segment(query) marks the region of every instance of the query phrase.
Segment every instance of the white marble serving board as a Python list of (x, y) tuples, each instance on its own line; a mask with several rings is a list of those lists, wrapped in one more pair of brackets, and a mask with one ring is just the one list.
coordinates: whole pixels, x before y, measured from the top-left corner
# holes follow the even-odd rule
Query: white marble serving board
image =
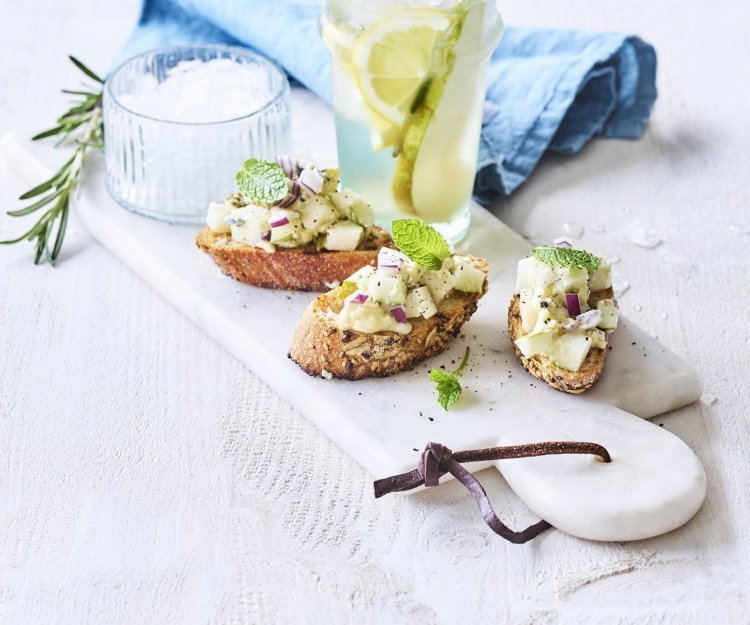
[[(456, 450), (511, 443), (574, 439), (589, 435), (591, 419), (606, 419), (612, 432), (651, 425), (634, 423), (632, 415), (648, 418), (698, 400), (702, 388), (692, 367), (628, 320), (621, 319), (603, 377), (593, 390), (579, 397), (554, 391), (530, 376), (517, 362), (506, 329), (507, 305), (514, 288), (516, 261), (529, 253), (531, 246), (483, 208), (475, 204), (471, 232), (458, 248), (490, 260), (490, 286), (477, 311), (448, 351), (409, 371), (386, 379), (349, 382), (308, 377), (287, 356), (288, 344), (299, 317), (314, 294), (272, 291), (240, 284), (222, 275), (209, 258), (196, 248), (192, 239), (197, 227), (170, 225), (132, 214), (114, 202), (105, 191), (102, 161), (94, 162), (75, 207), (80, 220), (95, 238), (266, 382), (377, 478), (413, 469), (426, 442), (436, 441)], [(4, 137), (4, 148), (12, 168), (31, 183), (50, 175), (61, 159), (61, 153), (46, 146), (31, 144), (23, 132)], [(440, 408), (427, 373), (432, 366), (454, 370), (467, 345), (473, 350), (469, 366), (462, 378), (465, 393), (449, 413)], [(518, 475), (541, 465), (538, 460), (514, 461), (511, 480), (523, 491)], [(583, 464), (569, 458), (551, 466), (578, 470)], [(618, 435), (607, 441), (617, 453)], [(468, 467), (474, 472), (489, 465), (478, 463)], [(592, 250), (605, 256), (607, 250)]]

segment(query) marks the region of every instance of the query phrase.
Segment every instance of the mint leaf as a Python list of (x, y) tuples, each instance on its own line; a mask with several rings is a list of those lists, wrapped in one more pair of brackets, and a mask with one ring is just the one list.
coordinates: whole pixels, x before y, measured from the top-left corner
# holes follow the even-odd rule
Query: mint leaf
[(432, 227), (416, 219), (401, 219), (393, 222), (392, 226), (393, 234), (393, 239), (396, 245), (406, 256), (419, 265), (427, 269), (440, 270), (445, 259), (451, 255), (450, 247), (443, 237)]
[(532, 254), (539, 261), (554, 267), (573, 267), (583, 269), (596, 269), (599, 265), (600, 259), (596, 256), (584, 250), (543, 246), (533, 249)]
[(457, 402), (462, 392), (462, 388), (458, 380), (467, 364), (471, 349), (467, 347), (462, 361), (458, 369), (452, 373), (448, 373), (440, 369), (436, 368), (431, 369), (429, 376), (429, 380), (437, 384), (438, 398), (438, 402), (446, 411)]
[(236, 180), (239, 190), (250, 199), (254, 204), (271, 205), (284, 199), (289, 193), (289, 180), (284, 171), (277, 163), (252, 158), (244, 162), (242, 170), (236, 174)]
[(433, 368), (430, 372), (429, 379), (437, 384), (438, 398), (438, 403), (447, 411), (460, 397), (462, 390), (461, 386), (456, 377), (437, 368)]

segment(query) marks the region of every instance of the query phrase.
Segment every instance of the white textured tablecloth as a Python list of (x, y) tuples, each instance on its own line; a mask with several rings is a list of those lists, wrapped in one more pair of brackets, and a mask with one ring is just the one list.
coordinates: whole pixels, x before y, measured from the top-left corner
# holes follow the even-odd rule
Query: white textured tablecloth
[[(586, 246), (621, 261), (615, 264), (624, 312), (698, 367), (708, 392), (704, 401), (656, 420), (691, 444), (705, 465), (710, 485), (706, 505), (686, 527), (660, 538), (630, 544), (596, 544), (575, 539), (553, 530), (521, 548), (498, 539), (486, 529), (466, 493), (455, 482), (413, 497), (372, 500), (371, 477), (74, 224), (58, 268), (32, 266), (29, 247), (0, 248), (0, 624), (393, 623), (748, 623), (750, 484), (747, 365), (750, 222), (750, 121), (750, 87), (747, 80), (749, 5), (738, 0), (718, 4), (634, 1), (512, 2), (502, 7), (507, 22), (637, 32), (656, 45), (659, 55), (660, 98), (647, 136), (636, 142), (596, 141), (576, 157), (549, 157), (522, 190), (496, 207), (498, 216), (536, 242), (571, 232)], [(136, 17), (137, 1), (48, 0), (20, 3), (0, 0), (0, 133), (26, 126), (47, 127), (66, 102), (55, 90), (74, 85), (79, 78), (65, 58), (71, 52), (102, 72)], [(300, 153), (333, 159), (332, 118), (309, 117), (310, 96), (296, 92), (294, 134)], [(493, 470), (480, 476), (508, 524), (519, 527), (531, 518)], [(12, 210), (25, 186), (2, 169), (0, 206)], [(632, 243), (634, 222), (657, 231), (664, 242), (651, 250)], [(0, 239), (17, 232), (23, 222), (0, 217)]]

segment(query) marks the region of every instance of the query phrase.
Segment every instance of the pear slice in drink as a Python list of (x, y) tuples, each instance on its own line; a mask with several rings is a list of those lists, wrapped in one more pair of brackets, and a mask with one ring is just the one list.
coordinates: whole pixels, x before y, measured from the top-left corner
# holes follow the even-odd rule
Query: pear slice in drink
[(467, 190), (472, 189), (483, 101), (483, 93), (477, 93), (484, 85), (484, 70), (477, 71), (475, 54), (471, 53), (483, 32), (484, 5), (474, 6), (457, 21), (452, 32), (445, 34), (453, 39), (442, 44), (444, 58), (438, 60), (439, 72), (429, 82), (423, 100), (412, 107), (413, 111), (407, 120), (401, 150), (397, 158), (392, 184), (393, 197), (402, 212), (417, 215), (431, 222), (450, 221), (467, 201)]

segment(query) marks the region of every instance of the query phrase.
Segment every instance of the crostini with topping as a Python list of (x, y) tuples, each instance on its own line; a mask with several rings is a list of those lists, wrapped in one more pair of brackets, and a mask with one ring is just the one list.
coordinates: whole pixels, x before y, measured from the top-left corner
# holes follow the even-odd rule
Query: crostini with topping
[(313, 165), (301, 166), (294, 158), (284, 156), (273, 162), (250, 158), (237, 175), (238, 192), (232, 193), (223, 202), (211, 203), (208, 208), (207, 225), (196, 235), (196, 245), (210, 256), (224, 273), (244, 283), (267, 288), (308, 291), (324, 291), (339, 283), (361, 266), (374, 265), (379, 249), (393, 245), (390, 235), (374, 224), (372, 207), (354, 191), (340, 187), (338, 169), (318, 169)]
[(416, 364), (445, 350), (451, 340), (475, 311), (488, 286), (488, 265), (484, 259), (453, 253), (445, 240), (431, 227), (411, 218), (393, 222), (393, 237), (400, 251), (386, 248), (379, 250), (376, 266), (366, 265), (356, 271), (338, 287), (316, 298), (306, 310), (294, 334), (288, 356), (310, 375), (356, 380), (373, 377), (383, 377), (413, 368)]
[(510, 303), (508, 315), (508, 329), (517, 355), (526, 370), (555, 389), (577, 395), (589, 389), (601, 378), (608, 352), (609, 336), (617, 327), (619, 314), (612, 287), (610, 265), (604, 260), (584, 250), (573, 249), (566, 244), (536, 247), (530, 256), (521, 260), (518, 265), (516, 291)]

